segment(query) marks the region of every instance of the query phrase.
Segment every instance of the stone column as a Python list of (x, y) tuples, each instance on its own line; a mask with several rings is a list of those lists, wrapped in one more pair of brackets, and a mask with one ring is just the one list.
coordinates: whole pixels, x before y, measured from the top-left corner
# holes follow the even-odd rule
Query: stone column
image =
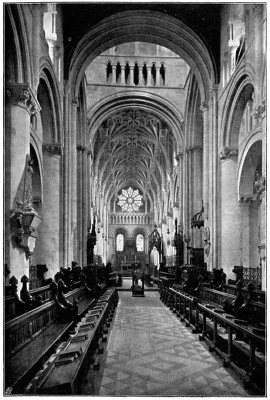
[(209, 111), (208, 107), (206, 103), (202, 102), (201, 107), (202, 108), (200, 108), (203, 113), (203, 195), (204, 209), (204, 213), (205, 219), (208, 219), (209, 215), (208, 216), (209, 202)]
[(220, 264), (220, 222), (220, 198), (219, 194), (220, 176), (220, 165), (218, 155), (218, 129), (217, 125), (218, 105), (218, 86), (214, 85), (211, 90), (211, 94), (212, 126), (211, 133), (212, 143), (211, 150), (211, 158), (212, 162), (211, 167), (212, 172), (211, 199), (211, 210), (212, 238), (212, 245), (211, 260), (212, 268), (217, 268)]
[(240, 234), (239, 239), (240, 261), (239, 265), (243, 265), (245, 267), (253, 266), (250, 264), (249, 253), (250, 245), (249, 241), (250, 235), (250, 224), (249, 209), (252, 199), (246, 198), (241, 198), (241, 201), (239, 201), (239, 213), (240, 211), (239, 228), (240, 226), (239, 233)]
[(193, 153), (193, 149), (191, 146), (188, 150), (187, 154), (188, 160), (188, 165), (187, 176), (189, 188), (188, 201), (187, 207), (188, 206), (187, 227), (189, 231), (192, 240), (190, 246), (194, 246), (194, 232), (192, 228), (191, 230), (191, 221), (192, 217), (195, 213), (194, 208), (194, 200), (193, 202), (194, 196), (194, 184), (193, 180), (194, 174)]
[(232, 271), (234, 265), (240, 265), (240, 228), (241, 210), (238, 203), (237, 180), (237, 151), (233, 149), (226, 149), (220, 153), (221, 167), (221, 266), (227, 275), (227, 279), (235, 279), (234, 275)]
[(116, 65), (112, 65), (112, 84), (116, 84), (117, 82), (116, 69)]
[(130, 64), (130, 85), (133, 86), (134, 86), (134, 64), (132, 67)]
[(78, 194), (77, 201), (77, 241), (78, 239), (77, 247), (77, 261), (80, 266), (82, 266), (83, 262), (82, 254), (83, 250), (83, 222), (84, 218), (83, 207), (83, 203), (84, 181), (84, 175), (85, 171), (83, 169), (83, 153), (87, 149), (81, 145), (77, 145), (77, 170), (78, 168), (77, 175), (78, 180), (77, 185)]
[(48, 277), (53, 278), (55, 274), (59, 271), (60, 263), (59, 257), (60, 253), (60, 242), (61, 238), (60, 231), (62, 213), (61, 198), (61, 192), (59, 189), (61, 185), (61, 163), (62, 149), (60, 144), (52, 143), (54, 144), (43, 144), (43, 201), (41, 210), (40, 210), (43, 220), (39, 227), (39, 235), (36, 242), (36, 248), (33, 257), (34, 264), (46, 264), (48, 268)]
[(143, 70), (143, 66), (141, 65), (138, 66), (139, 70), (139, 85), (142, 85), (140, 86), (144, 85)]
[[(193, 215), (201, 211), (202, 205), (202, 181), (203, 177), (202, 170), (202, 148), (198, 147), (193, 147), (193, 193), (194, 191), (193, 200)], [(202, 229), (193, 228), (193, 247), (198, 248), (203, 248), (202, 237)]]
[(41, 36), (43, 32), (43, 14), (45, 10), (45, 4), (35, 4), (35, 5), (32, 9), (33, 14), (32, 37), (32, 44), (33, 66), (33, 87), (36, 94), (39, 83), (39, 71), (40, 73), (39, 66), (40, 61), (41, 41)]
[(156, 65), (156, 86), (160, 86), (160, 67)]
[(179, 191), (179, 219), (178, 223), (180, 226), (182, 231), (183, 229), (183, 153), (178, 153), (177, 157), (176, 157), (178, 164), (178, 173)]
[(121, 65), (121, 84), (124, 85), (125, 85), (126, 81), (125, 83), (125, 65)]
[(151, 65), (147, 65), (147, 86), (151, 86)]
[(69, 132), (70, 136), (70, 150), (71, 172), (71, 185), (69, 189), (71, 194), (71, 224), (70, 241), (68, 262), (67, 266), (71, 266), (71, 261), (77, 261), (77, 199), (77, 142), (76, 144), (77, 136), (77, 111), (79, 103), (77, 98), (73, 98), (71, 101), (71, 109), (70, 128)]
[(31, 119), (39, 113), (40, 107), (36, 98), (32, 90), (28, 84), (8, 84), (5, 88), (6, 101), (5, 114), (5, 262), (10, 270), (10, 276), (15, 275), (19, 282), (23, 275), (28, 275), (29, 260), (27, 260), (24, 250), (15, 245), (14, 240), (15, 226), (11, 226), (10, 216), (12, 215), (12, 211), (17, 207), (16, 201), (23, 203), (25, 194), (25, 189), (23, 184), (26, 161), (26, 156), (30, 154), (30, 141)]
[(81, 267), (82, 266), (87, 264), (87, 250), (88, 218), (88, 199), (89, 195), (88, 186), (89, 177), (88, 172), (88, 164), (86, 147), (83, 147), (82, 152), (82, 168), (83, 174), (82, 172), (83, 178), (83, 197), (82, 202), (83, 200), (82, 207), (82, 263)]

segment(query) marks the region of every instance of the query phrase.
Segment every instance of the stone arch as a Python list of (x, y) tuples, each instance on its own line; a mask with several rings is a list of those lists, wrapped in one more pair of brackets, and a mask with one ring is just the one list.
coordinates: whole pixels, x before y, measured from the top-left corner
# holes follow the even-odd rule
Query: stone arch
[(60, 97), (53, 71), (49, 62), (43, 59), (41, 62), (40, 81), (37, 91), (37, 96), (39, 100), (42, 110), (39, 117), (37, 133), (42, 139), (42, 155), (43, 167), (42, 172), (43, 198), (42, 207), (40, 211), (43, 221), (40, 227), (40, 234), (37, 240), (35, 255), (35, 262), (41, 264), (47, 264), (48, 272), (53, 277), (58, 270), (60, 262), (60, 257), (61, 240), (60, 235), (62, 216), (62, 207), (60, 207), (60, 202), (62, 190), (61, 167), (62, 145), (61, 147), (62, 135), (61, 104)]
[[(241, 265), (245, 267), (249, 267), (249, 262), (252, 262), (247, 250), (247, 244), (249, 241), (248, 234), (253, 228), (248, 225), (249, 217), (249, 213), (258, 214), (258, 207), (250, 204), (253, 200), (249, 196), (245, 197), (239, 193), (246, 186), (250, 186), (250, 172), (247, 174), (247, 160), (241, 163), (246, 168), (239, 167), (242, 158), (241, 154), (243, 151), (239, 143), (240, 128), (245, 108), (249, 100), (253, 100), (255, 95), (253, 77), (251, 70), (242, 69), (232, 81), (224, 107), (224, 112), (221, 127), (221, 132), (222, 136), (220, 142), (223, 148), (220, 154), (221, 162), (221, 247), (222, 251), (221, 258), (222, 266), (228, 278), (233, 278), (232, 269), (233, 265)], [(258, 216), (254, 220), (258, 221)], [(249, 130), (247, 134), (249, 137)]]
[[(6, 42), (6, 44), (11, 44), (10, 48), (6, 49), (5, 60), (6, 62), (5, 74), (11, 65), (8, 63), (12, 62), (14, 70), (12, 76), (12, 83), (28, 83), (32, 85), (33, 74), (31, 73), (32, 69), (32, 62), (30, 57), (29, 48), (28, 38), (26, 30), (24, 16), (23, 7), (19, 4), (10, 4), (6, 6), (6, 15), (5, 28), (7, 29), (6, 34), (10, 38)], [(11, 80), (7, 78), (6, 83), (10, 83), (9, 80)], [(10, 49), (11, 53), (8, 53)], [(10, 55), (12, 58), (11, 60)]]
[(239, 173), (239, 199), (243, 198), (250, 198), (250, 200), (254, 199), (258, 195), (254, 189), (255, 175), (256, 171), (262, 173), (258, 169), (262, 162), (262, 140), (257, 140), (250, 144), (245, 151), (245, 156), (243, 156), (243, 161)]
[[(239, 129), (241, 121), (241, 112), (243, 114), (244, 106), (254, 91), (254, 81), (252, 73), (253, 71), (248, 71), (246, 69), (240, 71), (237, 75), (232, 81), (223, 109), (224, 110), (223, 114), (221, 118), (221, 135), (222, 135), (220, 139), (221, 147), (226, 148), (232, 148), (236, 149), (238, 146), (238, 139)], [(246, 73), (250, 72), (250, 74)]]
[(72, 96), (76, 96), (84, 71), (93, 59), (107, 49), (119, 44), (135, 41), (145, 41), (158, 44), (168, 48), (178, 54), (189, 64), (197, 79), (203, 101), (208, 102), (210, 91), (210, 86), (217, 82), (218, 79), (214, 63), (208, 50), (199, 37), (188, 27), (180, 21), (163, 13), (143, 10), (137, 11), (128, 11), (115, 14), (103, 20), (86, 34), (79, 43), (74, 51), (69, 64), (68, 77), (71, 87)]
[[(53, 135), (52, 140), (43, 140), (43, 143), (62, 143), (62, 117), (60, 96), (59, 89), (51, 64), (46, 60), (42, 59), (41, 63), (40, 78), (40, 83), (38, 87), (38, 95), (42, 109), (44, 109), (44, 104), (47, 109), (51, 116), (52, 122)], [(40, 96), (39, 92), (42, 84), (46, 92), (47, 100), (45, 105), (44, 103), (45, 101), (44, 96)]]
[(89, 124), (88, 128), (89, 136), (89, 141), (91, 141), (96, 132), (98, 127), (104, 119), (106, 119), (116, 111), (120, 111), (128, 107), (138, 107), (155, 114), (166, 121), (171, 128), (179, 147), (182, 148), (183, 144), (183, 131), (182, 124), (184, 120), (182, 115), (171, 102), (167, 101), (159, 96), (154, 94), (140, 91), (133, 90), (129, 91), (121, 92), (108, 96), (92, 108), (88, 115)]

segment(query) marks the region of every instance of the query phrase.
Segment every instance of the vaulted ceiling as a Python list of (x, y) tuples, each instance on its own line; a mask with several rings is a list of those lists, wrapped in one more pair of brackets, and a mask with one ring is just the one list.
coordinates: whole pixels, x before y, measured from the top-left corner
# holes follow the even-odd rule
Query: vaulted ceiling
[(116, 112), (101, 124), (95, 137), (95, 141), (93, 145), (94, 164), (95, 174), (103, 188), (104, 192), (111, 191), (116, 195), (120, 189), (129, 185), (140, 189), (144, 194), (148, 193), (151, 199), (154, 200), (154, 195), (161, 195), (160, 191), (166, 184), (172, 173), (173, 158), (176, 145), (171, 129), (166, 122), (156, 115), (138, 108), (129, 108), (119, 112)]

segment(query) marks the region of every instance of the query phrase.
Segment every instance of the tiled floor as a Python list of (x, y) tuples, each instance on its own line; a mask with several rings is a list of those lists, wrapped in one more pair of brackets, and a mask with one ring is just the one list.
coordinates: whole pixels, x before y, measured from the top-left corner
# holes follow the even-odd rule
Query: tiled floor
[(92, 381), (91, 390), (86, 388), (84, 394), (93, 394), (101, 396), (198, 396), (215, 397), (219, 396), (226, 397), (233, 396), (237, 397), (250, 395), (236, 380), (229, 369), (223, 368), (220, 359), (208, 351), (206, 344), (198, 341), (198, 335), (192, 334), (190, 330), (166, 307), (160, 302), (158, 292), (146, 292), (145, 297), (133, 298), (130, 292), (119, 292), (119, 305), (116, 310), (113, 327), (110, 332), (107, 347), (101, 361), (101, 370), (88, 377), (88, 382)]

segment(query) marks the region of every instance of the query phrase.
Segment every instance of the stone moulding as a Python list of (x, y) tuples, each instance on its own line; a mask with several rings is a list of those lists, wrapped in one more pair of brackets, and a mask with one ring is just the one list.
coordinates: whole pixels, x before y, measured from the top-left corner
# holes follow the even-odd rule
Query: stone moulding
[(43, 150), (43, 152), (47, 152), (52, 154), (55, 155), (62, 155), (63, 151), (61, 144), (57, 143), (52, 143), (54, 144), (43, 144), (42, 148)]
[(7, 84), (5, 88), (6, 100), (10, 102), (13, 105), (24, 107), (30, 115), (36, 115), (41, 112), (41, 107), (35, 95), (32, 90), (28, 84), (21, 84), (17, 83), (19, 84)]
[(222, 150), (219, 155), (220, 159), (221, 162), (237, 156), (238, 156), (238, 151), (236, 149), (232, 149), (226, 148)]

